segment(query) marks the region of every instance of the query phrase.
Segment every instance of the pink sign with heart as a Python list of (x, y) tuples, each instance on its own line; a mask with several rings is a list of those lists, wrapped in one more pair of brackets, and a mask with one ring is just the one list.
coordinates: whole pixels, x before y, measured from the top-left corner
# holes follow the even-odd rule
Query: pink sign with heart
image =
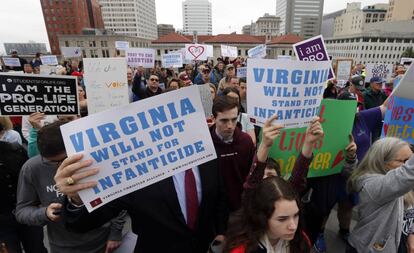
[(194, 60), (197, 60), (198, 58), (199, 57), (204, 53), (205, 49), (203, 46), (191, 46), (187, 48), (189, 49), (188, 50), (190, 54), (194, 57)]

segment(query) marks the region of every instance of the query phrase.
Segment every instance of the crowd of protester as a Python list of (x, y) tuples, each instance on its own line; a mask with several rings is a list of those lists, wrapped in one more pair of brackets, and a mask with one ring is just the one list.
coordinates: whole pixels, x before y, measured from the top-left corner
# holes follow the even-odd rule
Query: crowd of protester
[[(151, 69), (127, 68), (129, 102), (135, 102), (192, 85), (205, 85), (210, 91), (213, 102), (212, 115), (206, 119), (218, 158), (180, 173), (110, 202), (92, 213), (88, 213), (77, 192), (93, 187), (96, 182), (89, 182), (88, 177), (97, 173), (97, 169), (86, 169), (92, 161), (82, 160), (82, 154), (67, 157), (60, 128), (63, 124), (88, 115), (82, 60), (69, 60), (56, 67), (55, 75), (77, 76), (81, 116), (48, 116), (40, 112), (21, 117), (0, 117), (0, 188), (4, 200), (0, 208), (0, 252), (17, 253), (68, 252), (112, 252), (121, 245), (123, 225), (130, 217), (132, 232), (138, 235), (135, 252), (178, 252), (182, 253), (205, 252), (243, 253), (258, 252), (282, 253), (327, 252), (324, 234), (326, 222), (333, 208), (337, 204), (338, 233), (347, 245), (346, 252), (382, 252), (397, 253), (414, 252), (414, 192), (414, 158), (409, 144), (396, 138), (380, 138), (382, 123), (394, 80), (399, 80), (405, 71), (404, 66), (396, 66), (390, 84), (377, 77), (365, 80), (365, 66), (358, 64), (352, 69), (352, 75), (345, 85), (339, 85), (335, 79), (328, 81), (324, 94), (325, 99), (356, 100), (357, 106), (352, 132), (345, 150), (345, 161), (342, 173), (323, 177), (307, 178), (316, 143), (324, 138), (324, 132), (319, 117), (315, 117), (306, 129), (305, 138), (289, 178), (282, 176), (278, 162), (269, 157), (270, 149), (283, 130), (283, 124), (274, 123), (277, 117), (270, 117), (262, 128), (255, 127), (248, 119), (246, 102), (247, 80), (236, 76), (237, 68), (247, 65), (245, 59), (239, 57), (233, 60), (219, 58), (213, 61), (185, 65), (179, 69), (156, 67)], [(11, 71), (23, 71), (28, 74), (40, 74), (40, 53), (31, 62), (21, 59), (22, 67), (7, 69)], [(350, 228), (353, 210), (356, 206), (359, 212), (355, 229)], [(48, 245), (44, 245), (43, 225), (47, 228)], [(11, 57), (18, 57), (17, 52), (13, 52)]]

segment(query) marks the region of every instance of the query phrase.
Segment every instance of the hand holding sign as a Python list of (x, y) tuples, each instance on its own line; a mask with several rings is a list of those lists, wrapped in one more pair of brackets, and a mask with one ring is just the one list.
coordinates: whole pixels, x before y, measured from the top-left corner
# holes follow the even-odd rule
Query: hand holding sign
[(262, 134), (262, 138), (257, 154), (258, 161), (262, 162), (266, 162), (270, 148), (273, 146), (274, 141), (280, 134), (280, 130), (284, 128), (282, 124), (276, 124), (272, 125), (272, 122), (277, 120), (277, 115), (275, 114), (264, 123)]
[(302, 153), (305, 157), (309, 157), (308, 158), (312, 156), (313, 150), (317, 142), (321, 141), (323, 139), (324, 135), (323, 129), (319, 117), (314, 117), (307, 128), (305, 134), (305, 139), (304, 144), (302, 149)]
[(346, 153), (346, 157), (349, 159), (355, 159), (356, 155), (357, 146), (351, 133), (349, 136), (349, 140), (350, 142), (346, 148), (345, 147)]
[[(58, 188), (60, 192), (69, 197), (74, 204), (84, 204), (77, 193), (82, 190), (91, 188), (97, 185), (96, 181), (83, 181), (80, 184), (79, 181), (96, 174), (100, 171), (96, 168), (85, 170), (78, 172), (78, 171), (87, 167), (92, 164), (92, 160), (81, 161), (84, 155), (80, 154), (76, 154), (65, 159), (59, 167), (55, 176), (54, 179)], [(71, 177), (74, 182), (73, 184), (68, 184), (66, 180)]]

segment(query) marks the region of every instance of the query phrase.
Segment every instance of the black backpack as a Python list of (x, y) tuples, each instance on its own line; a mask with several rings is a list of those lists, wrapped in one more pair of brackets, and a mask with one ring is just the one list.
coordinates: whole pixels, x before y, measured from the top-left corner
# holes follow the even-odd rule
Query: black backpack
[(2, 205), (0, 205), (0, 213), (4, 214), (8, 213), (14, 209), (16, 204), (16, 194), (19, 175), (21, 169), (23, 165), (28, 159), (27, 151), (24, 147), (17, 143), (12, 143), (0, 141), (0, 196), (2, 196)]

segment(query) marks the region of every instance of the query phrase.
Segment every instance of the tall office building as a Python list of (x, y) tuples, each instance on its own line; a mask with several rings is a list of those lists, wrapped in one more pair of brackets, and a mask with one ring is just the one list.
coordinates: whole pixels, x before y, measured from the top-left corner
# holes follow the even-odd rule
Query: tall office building
[(118, 34), (137, 37), (152, 40), (157, 38), (157, 30), (156, 13), (155, 0), (99, 0), (101, 5), (103, 20), (105, 25), (105, 29), (111, 30)]
[(280, 27), (280, 31), (285, 34), (292, 33), (298, 34), (306, 38), (321, 34), (321, 28), (322, 16), (324, 0), (277, 0), (276, 11), (276, 16), (280, 17), (282, 21)]
[(60, 54), (59, 42), (57, 35), (68, 34), (81, 34), (83, 28), (92, 28), (103, 29), (104, 27), (102, 19), (102, 16), (99, 4), (96, 0), (82, 0), (60, 1), (41, 0), (41, 5), (51, 50), (53, 54)]
[(176, 32), (175, 31), (175, 29), (173, 25), (171, 24), (158, 24), (157, 27), (158, 34), (158, 38), (162, 37), (163, 36), (168, 34)]
[(183, 33), (187, 35), (192, 35), (195, 31), (199, 35), (212, 35), (212, 7), (211, 3), (207, 0), (187, 0), (182, 3), (183, 17)]
[(389, 6), (386, 19), (388, 20), (386, 21), (393, 21), (410, 20), (414, 20), (414, 1), (412, 0), (390, 0), (389, 2)]

